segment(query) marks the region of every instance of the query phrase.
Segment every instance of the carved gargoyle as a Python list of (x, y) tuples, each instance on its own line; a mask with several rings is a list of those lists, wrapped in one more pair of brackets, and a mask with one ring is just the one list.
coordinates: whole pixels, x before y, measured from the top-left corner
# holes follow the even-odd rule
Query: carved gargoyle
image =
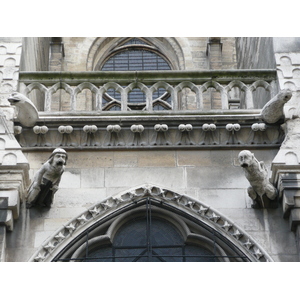
[(262, 119), (267, 123), (275, 123), (281, 119), (285, 118), (284, 117), (283, 107), (292, 97), (292, 91), (288, 89), (283, 89), (285, 90), (282, 90), (274, 97), (266, 103), (261, 112)]
[(32, 183), (28, 190), (26, 201), (27, 208), (30, 208), (34, 206), (45, 207), (50, 208), (53, 200), (54, 195), (57, 190), (68, 158), (68, 156), (65, 150), (60, 148), (56, 148), (52, 153), (48, 160), (45, 162), (35, 175)]
[(239, 153), (238, 159), (239, 159), (240, 166), (244, 169), (245, 175), (250, 184), (247, 191), (249, 196), (253, 201), (252, 208), (275, 208), (278, 206), (277, 199), (277, 190), (270, 182), (268, 178), (268, 174), (267, 170), (263, 161), (259, 161), (255, 158), (254, 154), (247, 150), (244, 150)]
[(38, 119), (39, 118), (37, 109), (34, 105), (31, 100), (22, 94), (17, 92), (13, 92), (8, 98), (8, 100), (13, 106), (14, 104), (17, 108), (18, 106), (17, 118), (23, 126), (29, 127), (34, 126)]

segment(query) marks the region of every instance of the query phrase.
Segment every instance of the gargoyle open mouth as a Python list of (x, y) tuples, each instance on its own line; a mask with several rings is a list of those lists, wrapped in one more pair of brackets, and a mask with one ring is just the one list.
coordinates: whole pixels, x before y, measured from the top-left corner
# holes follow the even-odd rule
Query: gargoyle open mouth
[(56, 166), (61, 166), (65, 163), (61, 160), (56, 163), (58, 165)]
[(243, 163), (242, 165), (241, 163), (241, 167), (245, 168), (249, 166), (248, 165), (247, 163)]
[(14, 97), (9, 97), (7, 100), (12, 104), (16, 104), (17, 103), (21, 101), (18, 99), (12, 98)]

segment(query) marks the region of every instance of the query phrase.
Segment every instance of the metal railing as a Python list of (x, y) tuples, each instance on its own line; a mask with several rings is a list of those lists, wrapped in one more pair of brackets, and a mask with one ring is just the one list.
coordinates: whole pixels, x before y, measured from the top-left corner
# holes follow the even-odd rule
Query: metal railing
[[(19, 91), (27, 96), (36, 89), (40, 91), (43, 96), (41, 110), (48, 112), (53, 111), (53, 95), (59, 90), (64, 90), (69, 96), (69, 110), (74, 111), (78, 110), (78, 98), (80, 93), (84, 90), (88, 90), (91, 94), (92, 110), (100, 112), (106, 110), (107, 107), (115, 105), (124, 113), (130, 110), (132, 103), (130, 102), (129, 95), (133, 90), (138, 89), (144, 94), (144, 104), (141, 110), (152, 112), (155, 110), (155, 105), (160, 105), (169, 110), (175, 111), (188, 110), (189, 108), (182, 104), (182, 93), (185, 89), (189, 89), (189, 101), (193, 103), (193, 109), (201, 111), (205, 108), (205, 103), (211, 101), (212, 91), (219, 102), (219, 109), (227, 110), (233, 108), (251, 109), (258, 108), (263, 108), (256, 104), (257, 100), (254, 95), (255, 91), (261, 87), (271, 98), (277, 93), (276, 76), (276, 70), (216, 70), (212, 71), (151, 71), (97, 72), (20, 72), (19, 77)], [(161, 88), (170, 96), (166, 97), (154, 97), (155, 93)], [(115, 99), (108, 95), (108, 90), (114, 90), (120, 94), (120, 99)], [(169, 97), (168, 102), (165, 99)], [(106, 97), (105, 101), (102, 100)]]

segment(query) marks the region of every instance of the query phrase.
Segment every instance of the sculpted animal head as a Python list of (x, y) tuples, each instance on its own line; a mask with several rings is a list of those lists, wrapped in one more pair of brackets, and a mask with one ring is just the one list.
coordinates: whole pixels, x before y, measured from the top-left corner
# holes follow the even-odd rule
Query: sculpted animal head
[(18, 107), (17, 118), (22, 125), (25, 126), (29, 127), (34, 126), (38, 119), (39, 118), (37, 109), (30, 99), (23, 95), (23, 94), (16, 92), (14, 92), (9, 96), (7, 100), (13, 105), (14, 105)]
[(291, 90), (287, 89), (284, 89), (280, 91), (277, 96), (279, 100), (284, 102), (284, 103), (288, 102), (291, 98), (293, 94)]
[(247, 150), (244, 150), (240, 152), (238, 157), (239, 161), (241, 167), (246, 168), (250, 166), (253, 162), (255, 159), (254, 154)]
[(28, 98), (22, 94), (17, 92), (12, 93), (8, 98), (8, 101), (13, 105), (18, 105), (16, 106), (26, 103), (31, 103), (32, 105), (32, 101)]

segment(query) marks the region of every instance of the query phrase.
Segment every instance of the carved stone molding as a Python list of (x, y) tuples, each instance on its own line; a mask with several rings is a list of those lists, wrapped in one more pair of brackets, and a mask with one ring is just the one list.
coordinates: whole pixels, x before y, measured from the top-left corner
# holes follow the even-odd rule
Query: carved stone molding
[(42, 262), (50, 261), (74, 238), (83, 232), (88, 228), (103, 218), (107, 218), (117, 210), (124, 208), (136, 207), (134, 205), (148, 196), (169, 206), (181, 210), (202, 221), (207, 225), (216, 230), (235, 245), (248, 257), (253, 261), (261, 261), (259, 262), (274, 261), (266, 252), (254, 239), (235, 223), (216, 210), (197, 200), (183, 194), (179, 194), (173, 191), (149, 184), (145, 184), (108, 198), (94, 205), (71, 220), (57, 231), (42, 244), (29, 260), (31, 261)]
[(210, 123), (195, 121), (185, 124), (171, 120), (165, 123), (159, 123), (155, 124), (153, 120), (148, 119), (140, 123), (122, 122), (122, 126), (118, 124), (90, 121), (94, 123), (85, 123), (70, 121), (64, 125), (60, 125), (50, 122), (35, 126), (31, 129), (26, 127), (16, 126), (19, 130), (15, 132), (16, 138), (24, 149), (29, 148), (53, 148), (57, 147), (72, 148), (76, 147), (106, 149), (114, 147), (121, 148), (136, 147), (149, 148), (158, 147), (168, 148), (177, 147), (182, 148), (186, 147), (191, 148), (208, 148), (213, 147), (217, 148), (240, 147), (267, 147), (278, 148), (283, 139), (284, 134), (279, 124), (266, 124), (252, 120), (252, 122), (234, 123), (220, 122)]

